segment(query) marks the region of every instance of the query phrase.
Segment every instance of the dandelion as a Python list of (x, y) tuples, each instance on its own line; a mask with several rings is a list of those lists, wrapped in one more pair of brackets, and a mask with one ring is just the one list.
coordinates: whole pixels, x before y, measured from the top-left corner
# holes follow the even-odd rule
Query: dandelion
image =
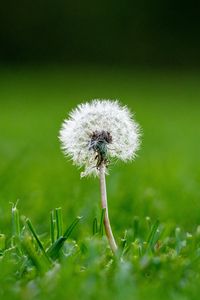
[(126, 106), (121, 106), (118, 101), (102, 100), (94, 100), (91, 102), (81, 104), (69, 114), (69, 118), (65, 120), (60, 131), (59, 137), (62, 144), (62, 148), (65, 154), (72, 159), (73, 163), (79, 167), (85, 167), (84, 172), (80, 173), (82, 177), (89, 175), (94, 175), (100, 177), (101, 204), (105, 211), (105, 216), (104, 221), (105, 231), (109, 241), (111, 249), (115, 252), (117, 247), (111, 228), (108, 213), (106, 186), (105, 175), (107, 172), (109, 164), (112, 159), (120, 159), (126, 162), (126, 161), (134, 159), (137, 150), (138, 150), (140, 142), (139, 126), (134, 120), (132, 115)]

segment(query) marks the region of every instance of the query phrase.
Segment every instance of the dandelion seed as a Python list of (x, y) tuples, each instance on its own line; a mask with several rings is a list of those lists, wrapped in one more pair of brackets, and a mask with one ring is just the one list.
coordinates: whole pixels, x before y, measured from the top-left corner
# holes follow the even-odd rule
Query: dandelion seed
[(86, 169), (81, 174), (82, 177), (89, 175), (96, 175), (100, 177), (101, 196), (102, 208), (106, 208), (105, 218), (104, 223), (107, 236), (113, 251), (116, 251), (117, 247), (112, 233), (108, 216), (107, 201), (105, 177), (109, 164), (112, 159), (119, 159), (125, 161), (132, 160), (135, 156), (140, 144), (139, 126), (134, 120), (132, 115), (126, 106), (121, 106), (118, 101), (102, 100), (93, 100), (92, 102), (78, 105), (78, 107), (69, 114), (69, 118), (65, 120), (60, 131), (59, 137), (62, 144), (62, 148), (65, 154), (72, 159), (73, 163), (79, 167), (83, 167)]

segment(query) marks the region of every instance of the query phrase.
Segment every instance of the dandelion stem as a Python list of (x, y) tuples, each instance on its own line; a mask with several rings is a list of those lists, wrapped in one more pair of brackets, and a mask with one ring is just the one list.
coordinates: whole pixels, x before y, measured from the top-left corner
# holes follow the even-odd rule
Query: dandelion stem
[(101, 203), (102, 209), (105, 209), (104, 224), (106, 234), (111, 248), (114, 254), (117, 250), (117, 247), (114, 236), (113, 235), (110, 223), (108, 211), (107, 196), (106, 188), (105, 171), (105, 166), (103, 162), (99, 167), (100, 186), (101, 198)]

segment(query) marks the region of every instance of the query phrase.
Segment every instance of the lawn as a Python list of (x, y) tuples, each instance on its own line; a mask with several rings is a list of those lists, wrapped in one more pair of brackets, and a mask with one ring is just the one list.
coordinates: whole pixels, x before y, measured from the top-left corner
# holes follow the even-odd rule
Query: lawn
[[(58, 298), (81, 299), (159, 299), (198, 299), (199, 292), (198, 285), (200, 265), (199, 259), (200, 251), (200, 190), (200, 142), (199, 118), (200, 108), (200, 74), (192, 72), (136, 70), (87, 67), (60, 68), (53, 66), (44, 68), (2, 68), (0, 73), (0, 233), (6, 235), (6, 251), (2, 248), (2, 257), (0, 257), (0, 299), (54, 299)], [(80, 179), (80, 171), (61, 153), (58, 134), (62, 121), (77, 104), (96, 98), (105, 99), (118, 99), (136, 113), (135, 118), (142, 128), (142, 146), (135, 161), (127, 164), (119, 162), (110, 164), (110, 174), (107, 178), (108, 198), (111, 222), (116, 239), (121, 248), (116, 258), (112, 256), (105, 237), (99, 234), (93, 235), (93, 221), (96, 216), (99, 221), (101, 215), (98, 179), (90, 178)], [(32, 241), (30, 228), (26, 228), (27, 233), (15, 243), (10, 239), (13, 232), (11, 224), (11, 205), (18, 200), (17, 206), (21, 215), (21, 228), (24, 223), (24, 215), (30, 219), (46, 248), (49, 246), (49, 222), (52, 209), (62, 207), (64, 228), (68, 227), (78, 215), (83, 217), (63, 246), (63, 251), (50, 267), (38, 267), (30, 253), (29, 247), (37, 253), (39, 262), (43, 260), (41, 252), (36, 242)], [(27, 235), (31, 239), (26, 241)]]

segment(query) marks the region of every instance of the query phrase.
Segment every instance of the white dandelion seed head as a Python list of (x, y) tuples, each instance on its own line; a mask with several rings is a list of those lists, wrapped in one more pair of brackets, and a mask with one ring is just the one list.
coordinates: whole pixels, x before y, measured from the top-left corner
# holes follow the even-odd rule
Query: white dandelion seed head
[(139, 125), (135, 122), (131, 113), (126, 106), (121, 106), (118, 101), (104, 100), (93, 100), (93, 101), (78, 105), (69, 115), (69, 118), (64, 121), (61, 128), (59, 138), (62, 144), (62, 148), (65, 154), (73, 160), (74, 164), (80, 167), (85, 167), (85, 172), (81, 174), (84, 176), (91, 174), (98, 175), (97, 160), (97, 153), (94, 149), (95, 141), (91, 142), (92, 136), (108, 134), (111, 138), (106, 143), (106, 155), (109, 159), (116, 158), (125, 161), (134, 159), (137, 150), (138, 150), (140, 143)]

